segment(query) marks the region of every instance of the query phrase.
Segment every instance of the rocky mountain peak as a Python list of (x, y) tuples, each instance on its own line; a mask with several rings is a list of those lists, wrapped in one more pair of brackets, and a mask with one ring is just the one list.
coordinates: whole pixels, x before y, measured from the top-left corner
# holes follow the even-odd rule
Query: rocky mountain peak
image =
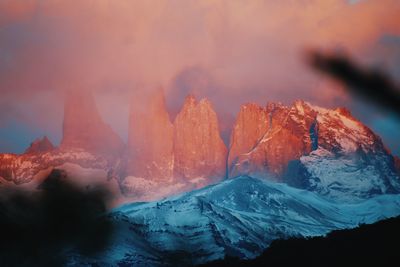
[(211, 104), (208, 100), (204, 99), (199, 102), (191, 95), (186, 98), (182, 109), (177, 116), (174, 122), (175, 131), (174, 138), (175, 167), (174, 172), (176, 177), (190, 179), (202, 177), (217, 178), (225, 178), (227, 149), (220, 136), (217, 116)]
[(335, 153), (344, 154), (354, 153), (360, 148), (367, 152), (372, 152), (385, 149), (379, 137), (373, 133), (370, 129), (354, 118), (348, 110), (344, 108), (338, 108), (334, 110), (325, 109), (320, 107), (312, 106), (313, 109), (318, 112), (317, 120), (319, 132), (318, 137), (318, 146)]
[(183, 106), (181, 111), (189, 110), (197, 105), (197, 100), (194, 95), (190, 94), (186, 96)]
[(92, 93), (88, 90), (71, 90), (67, 92), (64, 109), (63, 136), (61, 143), (60, 148), (65, 150), (74, 149), (82, 149), (94, 153), (99, 153), (113, 155), (120, 153), (124, 146), (123, 142), (117, 134), (102, 119), (99, 113)]
[(270, 112), (263, 108), (254, 103), (247, 103), (249, 104), (242, 105), (238, 114), (233, 131), (231, 135), (230, 148), (228, 160), (228, 166), (233, 166), (235, 165), (239, 155), (246, 153), (252, 150), (259, 143), (262, 138), (270, 128)]
[[(314, 125), (316, 114), (304, 101), (296, 101), (292, 106), (285, 106), (281, 104), (269, 103), (266, 108), (262, 108), (256, 105), (246, 105), (242, 107), (235, 125), (231, 140), (231, 148), (228, 161), (229, 171), (229, 176), (233, 177), (246, 174), (248, 175), (270, 179), (278, 179), (285, 169), (290, 161), (310, 152), (313, 148), (313, 141), (309, 132)], [(243, 140), (241, 143), (237, 140)]]
[(27, 154), (41, 153), (50, 151), (56, 148), (54, 146), (51, 142), (47, 137), (47, 136), (42, 137), (44, 138), (39, 138), (35, 139), (25, 151), (24, 153)]
[[(358, 120), (354, 118), (346, 108), (329, 109), (321, 108), (302, 101), (295, 101), (291, 106), (269, 103), (265, 109), (252, 105), (243, 105), (239, 113), (232, 134), (228, 165), (229, 178), (245, 175), (267, 179), (287, 182), (291, 185), (317, 191), (332, 197), (354, 197), (364, 198), (374, 194), (380, 194), (400, 191), (400, 185), (396, 168), (397, 160), (393, 158), (383, 144), (380, 138)], [(332, 183), (336, 185), (331, 188)]]
[[(157, 90), (147, 94), (133, 97), (130, 116), (129, 139), (127, 153), (123, 156), (113, 153), (122, 147), (122, 142), (102, 120), (98, 112), (92, 95), (88, 91), (72, 92), (66, 99), (63, 138), (60, 150), (56, 149), (50, 153), (36, 153), (52, 149), (51, 142), (46, 138), (34, 142), (24, 155), (0, 154), (0, 176), (15, 183), (27, 183), (44, 170), (67, 163), (74, 163), (86, 168), (99, 168), (107, 171), (107, 177), (117, 177), (122, 193), (144, 194), (148, 197), (158, 190), (161, 196), (163, 186), (176, 189), (175, 192), (197, 188), (222, 179), (227, 175), (232, 178), (243, 175), (288, 183), (290, 185), (303, 188), (336, 198), (348, 197), (365, 198), (378, 194), (400, 192), (399, 167), (399, 159), (391, 155), (390, 151), (385, 148), (380, 138), (343, 108), (333, 109), (325, 109), (300, 100), (286, 106), (280, 103), (269, 103), (264, 107), (251, 103), (246, 104), (241, 107), (231, 134), (229, 155), (220, 135), (218, 119), (211, 102), (206, 99), (198, 101), (192, 96), (187, 97), (181, 110), (172, 124), (165, 106), (165, 98), (162, 90)], [(75, 151), (76, 148), (87, 152)]]
[(156, 180), (167, 180), (172, 178), (173, 164), (173, 126), (170, 120), (169, 115), (166, 109), (164, 92), (160, 89), (145, 96), (138, 97), (136, 96), (132, 99), (130, 117), (128, 148), (129, 159), (128, 174), (133, 176)]

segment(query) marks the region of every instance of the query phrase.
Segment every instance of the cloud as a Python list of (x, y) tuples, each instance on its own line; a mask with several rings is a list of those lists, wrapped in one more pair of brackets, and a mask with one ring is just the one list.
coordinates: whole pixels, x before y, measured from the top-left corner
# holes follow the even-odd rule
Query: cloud
[[(32, 96), (72, 88), (95, 90), (100, 100), (100, 108), (103, 114), (120, 133), (126, 130), (128, 97), (131, 91), (163, 86), (170, 97), (181, 99), (180, 92), (196, 91), (198, 95), (212, 98), (215, 106), (223, 107), (225, 113), (234, 114), (241, 102), (254, 101), (263, 104), (268, 101), (278, 101), (289, 102), (299, 97), (323, 105), (332, 106), (348, 102), (347, 95), (331, 86), (331, 82), (314, 74), (305, 66), (302, 56), (304, 49), (343, 50), (364, 64), (365, 55), (383, 35), (400, 35), (399, 4), (397, 0), (381, 0), (359, 1), (350, 5), (346, 0), (255, 1), (177, 1), (127, 1), (96, 0), (80, 1), (2, 1), (0, 9), (0, 37), (0, 91), (2, 95), (0, 106), (6, 102), (22, 105), (29, 103)], [(54, 93), (53, 99), (46, 98), (45, 103), (36, 102), (39, 107), (49, 102), (61, 104), (61, 93)], [(37, 127), (45, 121), (56, 126), (55, 119), (43, 114), (38, 120)], [(317, 93), (321, 87), (327, 88), (324, 94)], [(108, 108), (106, 98), (115, 108)], [(199, 75), (203, 81), (196, 80)], [(397, 49), (392, 53), (400, 53)]]
[(24, 20), (29, 19), (34, 12), (34, 10), (37, 4), (37, 0), (4, 0), (0, 2), (0, 10), (3, 11), (1, 16), (0, 19), (0, 26), (7, 24)]

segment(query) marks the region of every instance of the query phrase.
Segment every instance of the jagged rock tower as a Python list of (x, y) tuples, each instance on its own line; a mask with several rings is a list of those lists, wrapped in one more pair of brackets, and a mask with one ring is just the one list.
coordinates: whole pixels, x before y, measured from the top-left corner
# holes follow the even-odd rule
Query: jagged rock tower
[(92, 153), (97, 153), (109, 155), (115, 155), (120, 153), (123, 149), (124, 145), (121, 139), (102, 119), (97, 109), (94, 98), (91, 92), (87, 90), (71, 90), (67, 92), (65, 103), (63, 127), (63, 137), (61, 143), (60, 148), (64, 150), (73, 149), (82, 149)]

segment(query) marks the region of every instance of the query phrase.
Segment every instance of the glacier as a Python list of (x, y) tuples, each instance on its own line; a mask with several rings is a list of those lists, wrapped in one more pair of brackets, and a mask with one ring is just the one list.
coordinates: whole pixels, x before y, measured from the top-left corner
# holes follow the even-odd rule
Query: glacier
[(333, 230), (356, 227), (360, 224), (371, 223), (400, 214), (400, 194), (386, 194), (359, 201), (340, 201), (325, 197), (316, 193), (288, 186), (287, 184), (271, 182), (246, 176), (234, 178), (201, 189), (167, 198), (158, 201), (126, 204), (112, 210), (107, 216), (117, 228), (109, 248), (104, 253), (93, 258), (86, 258), (76, 255), (71, 257), (71, 266), (82, 266), (96, 264), (102, 266), (171, 266), (176, 265), (191, 266), (230, 256), (247, 259), (256, 257), (271, 244), (272, 240), (292, 237), (324, 235)]

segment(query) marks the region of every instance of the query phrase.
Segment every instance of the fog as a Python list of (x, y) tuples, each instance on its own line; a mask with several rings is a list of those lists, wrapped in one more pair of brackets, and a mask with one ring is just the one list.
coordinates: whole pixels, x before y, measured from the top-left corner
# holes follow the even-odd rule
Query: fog
[(129, 100), (136, 91), (164, 88), (172, 119), (188, 93), (210, 98), (218, 113), (225, 138), (240, 104), (251, 101), (264, 104), (268, 101), (290, 102), (296, 99), (303, 99), (319, 105), (330, 107), (345, 105), (366, 123), (382, 135), (384, 140), (395, 153), (400, 154), (400, 146), (393, 133), (393, 128), (399, 130), (398, 118), (388, 119), (384, 125), (377, 123), (386, 114), (354, 101), (339, 84), (315, 72), (305, 64), (304, 55), (308, 50), (335, 51), (349, 55), (360, 64), (381, 68), (399, 80), (400, 52), (400, 19), (400, 2), (395, 0), (344, 1), (339, 0), (263, 1), (124, 1), (99, 0), (77, 1), (2, 0), (0, 6), (0, 151), (21, 152), (34, 138), (46, 134), (57, 144), (61, 137), (64, 89), (93, 90), (99, 109), (103, 117), (122, 138), (127, 139)]

